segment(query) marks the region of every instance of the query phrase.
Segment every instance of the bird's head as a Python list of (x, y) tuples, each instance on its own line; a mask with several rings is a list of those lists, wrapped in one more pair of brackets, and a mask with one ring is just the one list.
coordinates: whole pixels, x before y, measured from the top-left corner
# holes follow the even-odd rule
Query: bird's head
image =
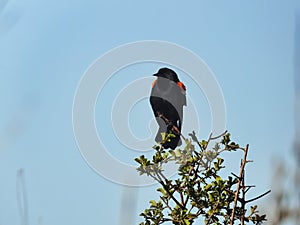
[(157, 76), (158, 78), (160, 77), (168, 79), (177, 83), (178, 81), (179, 83), (179, 80), (177, 74), (175, 73), (176, 72), (168, 68), (162, 68), (155, 74), (153, 74), (153, 76)]

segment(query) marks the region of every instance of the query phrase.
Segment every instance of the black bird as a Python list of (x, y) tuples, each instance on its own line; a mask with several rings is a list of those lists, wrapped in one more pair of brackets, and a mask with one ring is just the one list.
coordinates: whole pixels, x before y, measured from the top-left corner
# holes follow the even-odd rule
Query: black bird
[[(174, 149), (181, 144), (180, 135), (182, 125), (183, 113), (183, 106), (186, 105), (186, 89), (184, 85), (178, 78), (177, 74), (172, 70), (168, 68), (161, 68), (157, 73), (152, 75), (158, 78), (153, 82), (152, 87), (150, 99), (150, 103), (158, 124), (159, 125), (159, 129), (155, 139), (156, 142), (162, 142), (161, 133), (171, 133), (176, 136), (170, 140), (172, 141), (163, 143), (163, 147), (166, 149), (169, 148)], [(173, 126), (177, 127), (179, 129), (176, 131)]]

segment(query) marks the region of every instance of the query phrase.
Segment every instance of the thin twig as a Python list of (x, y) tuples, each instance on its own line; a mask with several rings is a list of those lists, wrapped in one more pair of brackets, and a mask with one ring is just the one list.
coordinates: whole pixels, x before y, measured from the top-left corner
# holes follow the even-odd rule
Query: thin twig
[(212, 219), (213, 216), (219, 204), (219, 201), (217, 201), (214, 206), (213, 209), (213, 210), (210, 216), (207, 221), (209, 221), (207, 223), (209, 224), (211, 219)]
[(168, 209), (172, 212), (172, 208), (171, 208), (166, 200), (160, 196), (160, 198), (165, 204)]
[(246, 184), (245, 188), (246, 187), (245, 193), (246, 193), (252, 188), (257, 186), (254, 185), (249, 185), (247, 186)]
[(203, 210), (203, 206), (200, 208), (199, 208), (196, 214), (198, 216), (204, 213)]
[(207, 148), (210, 142), (210, 141), (215, 140), (223, 136), (227, 133), (227, 129), (226, 131), (219, 135), (213, 137), (211, 132), (210, 135), (207, 141), (206, 148), (204, 150)]
[(237, 175), (233, 173), (231, 173), (232, 175), (239, 179), (241, 178)]
[(168, 180), (161, 171), (158, 171), (159, 175), (166, 181)]
[(212, 133), (211, 132), (210, 139), (210, 140), (214, 140), (219, 138), (223, 136), (227, 133), (227, 130), (225, 131), (221, 134), (214, 137), (212, 137)]
[(184, 207), (186, 207), (189, 200), (189, 196), (188, 194), (184, 203)]
[(181, 203), (185, 209), (185, 203), (184, 199), (183, 194), (181, 191), (179, 194), (180, 195), (180, 199)]
[[(226, 189), (224, 190), (232, 194), (233, 195), (237, 194), (235, 192), (228, 189)], [(243, 201), (243, 199), (239, 197), (238, 196), (238, 201), (242, 203)]]
[(256, 197), (249, 200), (245, 201), (245, 203), (248, 203), (256, 200), (263, 197), (264, 196), (270, 193), (272, 191), (270, 190)]

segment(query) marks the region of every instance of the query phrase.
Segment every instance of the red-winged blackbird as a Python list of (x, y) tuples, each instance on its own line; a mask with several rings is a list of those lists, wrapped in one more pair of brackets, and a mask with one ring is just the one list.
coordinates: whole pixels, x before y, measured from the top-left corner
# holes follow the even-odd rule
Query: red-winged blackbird
[(176, 126), (181, 133), (182, 122), (183, 116), (183, 106), (186, 105), (186, 89), (183, 83), (179, 81), (177, 74), (172, 70), (168, 68), (161, 68), (157, 73), (152, 76), (157, 76), (157, 79), (153, 82), (151, 94), (150, 99), (150, 103), (158, 124), (159, 125), (159, 129), (155, 139), (156, 142), (162, 142), (162, 138), (161, 133), (171, 133), (175, 135), (175, 137), (171, 138), (169, 142), (162, 143), (165, 149), (169, 148), (174, 149), (181, 144), (180, 135), (177, 131), (173, 129), (173, 126)]

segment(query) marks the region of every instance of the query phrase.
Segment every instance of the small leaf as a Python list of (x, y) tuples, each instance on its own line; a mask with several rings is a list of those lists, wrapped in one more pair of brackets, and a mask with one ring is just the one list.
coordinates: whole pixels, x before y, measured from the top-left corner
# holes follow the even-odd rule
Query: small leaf
[(204, 186), (204, 190), (207, 191), (213, 186), (210, 184), (208, 184)]
[(203, 139), (200, 143), (201, 147), (204, 149), (206, 149), (207, 145), (208, 142), (204, 140)]
[(255, 206), (251, 206), (251, 214), (253, 214), (257, 212), (256, 209), (257, 209), (257, 205), (253, 205)]
[(216, 176), (216, 178), (215, 178), (217, 182), (218, 183), (223, 180), (221, 178), (220, 176)]
[(141, 164), (141, 160), (138, 158), (133, 159), (140, 164)]
[(190, 225), (191, 224), (189, 220), (188, 219), (184, 219), (185, 225)]
[(152, 204), (150, 205), (155, 207), (157, 204), (154, 200), (150, 200), (149, 203)]
[(166, 189), (160, 188), (158, 188), (157, 191), (161, 192), (165, 197), (167, 194), (168, 193), (164, 190)]

